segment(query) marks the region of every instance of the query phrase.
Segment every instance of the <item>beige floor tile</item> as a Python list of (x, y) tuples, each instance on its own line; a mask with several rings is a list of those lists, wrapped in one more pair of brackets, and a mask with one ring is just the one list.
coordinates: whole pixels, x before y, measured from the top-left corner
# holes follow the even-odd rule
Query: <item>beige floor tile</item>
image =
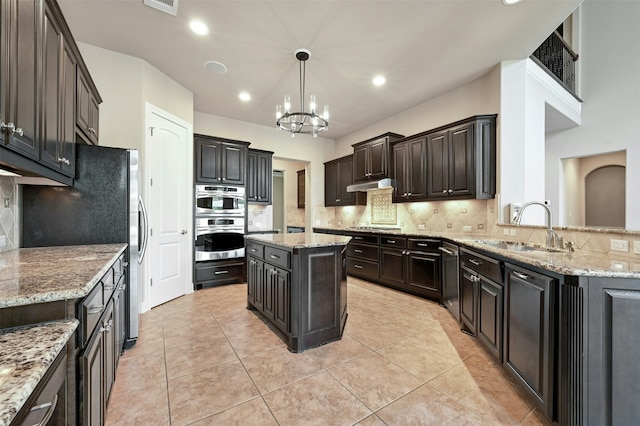
[(542, 414), (536, 409), (533, 409), (525, 418), (521, 423), (522, 426), (551, 426), (551, 422)]
[(362, 356), (328, 370), (330, 374), (348, 389), (373, 412), (377, 410), (421, 385), (423, 382), (380, 355), (374, 353)]
[(229, 426), (277, 426), (278, 424), (263, 399), (259, 397), (206, 418), (191, 424), (191, 426), (216, 426), (220, 425)]
[(376, 413), (378, 417), (388, 425), (470, 425), (491, 425), (478, 415), (468, 410), (461, 404), (432, 388), (428, 384), (422, 386), (396, 401), (386, 406)]
[(366, 346), (347, 335), (344, 335), (341, 340), (332, 342), (322, 346), (308, 350), (305, 353), (319, 363), (325, 368), (329, 368), (348, 361), (352, 359), (372, 352), (372, 350)]
[(373, 414), (368, 417), (357, 423), (355, 424), (358, 426), (387, 426), (387, 424), (380, 419), (377, 415)]
[(183, 345), (201, 340), (206, 340), (224, 337), (224, 333), (217, 323), (213, 319), (203, 324), (192, 324), (185, 327), (176, 327), (165, 329), (163, 333), (164, 337), (164, 345), (166, 349)]
[(264, 395), (265, 401), (281, 426), (291, 425), (296, 426), (303, 425), (308, 426), (351, 425), (368, 416), (372, 413), (365, 406), (330, 375), (326, 372), (322, 372)]
[(493, 422), (503, 424), (519, 424), (532, 409), (532, 404), (522, 398), (513, 384), (504, 376), (502, 371), (497, 368), (484, 356), (477, 354), (439, 376), (429, 382), (430, 386), (461, 403), (470, 410)]
[(237, 355), (224, 336), (215, 338), (200, 340), (184, 345), (167, 348), (165, 353), (167, 374), (168, 379), (174, 378), (238, 359)]
[(234, 361), (169, 380), (169, 402), (172, 425), (185, 425), (209, 416), (257, 397), (259, 393), (252, 381), (239, 361)]
[(463, 360), (450, 345), (430, 341), (424, 332), (416, 335), (405, 338), (398, 342), (378, 350), (378, 353), (425, 382), (430, 380), (462, 362)]
[(134, 425), (169, 425), (169, 415), (168, 404), (167, 385), (165, 381), (161, 381), (148, 384), (143, 390), (131, 388), (123, 384), (121, 380), (116, 380), (109, 403), (107, 412), (105, 426)]
[(266, 393), (314, 374), (322, 370), (323, 366), (305, 353), (291, 353), (285, 348), (280, 347), (243, 358), (241, 361), (254, 382), (262, 394)]
[[(342, 339), (300, 354), (289, 353), (281, 337), (256, 313), (246, 309), (246, 284), (224, 286), (201, 290), (161, 305), (140, 316), (140, 334), (136, 345), (122, 356), (108, 409), (107, 425), (166, 424), (178, 425), (196, 422), (198, 426), (219, 424), (268, 425), (356, 424), (371, 426), (417, 424), (509, 424), (548, 425), (547, 421), (520, 392), (511, 380), (472, 338), (460, 332), (459, 327), (449, 313), (437, 303), (349, 277), (348, 323)], [(438, 416), (449, 416), (450, 422), (437, 422)], [(368, 407), (378, 410), (374, 415)]]
[(116, 382), (118, 382), (128, 389), (143, 390), (159, 382), (166, 383), (166, 371), (164, 353), (138, 356), (129, 358), (121, 357), (118, 367), (116, 378)]

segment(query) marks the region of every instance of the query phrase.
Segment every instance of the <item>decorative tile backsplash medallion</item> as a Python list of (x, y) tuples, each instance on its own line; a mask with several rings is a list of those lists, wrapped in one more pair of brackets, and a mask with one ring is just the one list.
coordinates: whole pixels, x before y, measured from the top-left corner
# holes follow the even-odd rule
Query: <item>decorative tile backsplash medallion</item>
[(397, 205), (392, 202), (392, 189), (380, 189), (378, 190), (370, 190), (368, 193), (368, 200), (371, 206), (371, 224), (384, 224), (397, 225)]
[(17, 194), (18, 186), (14, 177), (0, 177), (0, 236), (5, 236), (5, 241), (4, 246), (0, 247), (0, 252), (4, 252), (12, 250), (18, 247), (19, 241), (19, 230)]

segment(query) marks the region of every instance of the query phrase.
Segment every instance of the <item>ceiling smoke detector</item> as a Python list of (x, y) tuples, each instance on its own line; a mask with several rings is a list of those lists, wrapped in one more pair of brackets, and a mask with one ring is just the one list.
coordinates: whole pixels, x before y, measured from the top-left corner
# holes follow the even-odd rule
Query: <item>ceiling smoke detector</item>
[(143, 0), (144, 4), (150, 7), (174, 16), (178, 15), (177, 14), (178, 0)]

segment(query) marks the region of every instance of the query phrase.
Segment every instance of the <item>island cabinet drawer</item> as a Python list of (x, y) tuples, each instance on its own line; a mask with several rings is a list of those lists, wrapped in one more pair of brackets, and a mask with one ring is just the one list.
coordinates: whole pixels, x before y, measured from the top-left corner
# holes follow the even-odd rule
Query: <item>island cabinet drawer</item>
[(355, 234), (357, 235), (349, 235), (351, 236), (351, 240), (352, 242), (363, 243), (379, 245), (379, 239), (377, 235), (359, 235)]
[(247, 240), (246, 245), (246, 250), (247, 254), (261, 259), (264, 259), (264, 246)]
[(347, 256), (370, 260), (377, 262), (379, 258), (378, 247), (364, 244), (353, 243), (349, 243), (347, 247)]
[(78, 336), (80, 348), (84, 347), (98, 323), (103, 311), (105, 307), (105, 300), (103, 294), (103, 287), (102, 282), (99, 282), (85, 298), (81, 302), (78, 307), (78, 317), (80, 320), (80, 324)]
[(388, 247), (405, 248), (406, 248), (407, 244), (407, 240), (405, 237), (387, 236), (381, 236), (380, 241), (380, 246)]
[(284, 268), (289, 269), (291, 268), (290, 263), (290, 259), (291, 253), (287, 251), (267, 246), (264, 249), (264, 257), (265, 261)]
[(502, 275), (502, 262), (479, 254), (463, 248), (460, 251), (460, 262), (475, 272), (476, 272), (497, 283), (502, 284), (503, 280)]
[(376, 261), (371, 261), (347, 257), (347, 274), (356, 276), (372, 278), (377, 280), (379, 277), (379, 263)]
[(415, 251), (438, 251), (441, 244), (440, 240), (432, 239), (419, 239), (409, 238), (407, 242), (407, 249)]

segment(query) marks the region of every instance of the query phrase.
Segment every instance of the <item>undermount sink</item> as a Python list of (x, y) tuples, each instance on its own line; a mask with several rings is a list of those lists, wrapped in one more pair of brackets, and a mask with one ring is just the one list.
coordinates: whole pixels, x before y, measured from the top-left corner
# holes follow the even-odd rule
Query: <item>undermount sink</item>
[(531, 243), (514, 241), (494, 240), (477, 240), (474, 242), (506, 250), (516, 251), (531, 252), (562, 252), (563, 250), (555, 248), (546, 247), (540, 244)]

